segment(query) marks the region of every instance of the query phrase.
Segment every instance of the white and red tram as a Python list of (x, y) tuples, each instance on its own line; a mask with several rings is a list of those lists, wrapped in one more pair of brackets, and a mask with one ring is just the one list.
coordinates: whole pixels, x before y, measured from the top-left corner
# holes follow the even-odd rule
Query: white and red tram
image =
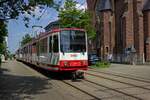
[(74, 72), (78, 70), (87, 70), (88, 66), (87, 46), (87, 35), (85, 31), (86, 30), (75, 28), (64, 28), (60, 29), (54, 29), (49, 32), (40, 34), (37, 38), (33, 39), (32, 41), (21, 48), (17, 50), (17, 59), (24, 62), (30, 63), (48, 70), (55, 71), (65, 71)]

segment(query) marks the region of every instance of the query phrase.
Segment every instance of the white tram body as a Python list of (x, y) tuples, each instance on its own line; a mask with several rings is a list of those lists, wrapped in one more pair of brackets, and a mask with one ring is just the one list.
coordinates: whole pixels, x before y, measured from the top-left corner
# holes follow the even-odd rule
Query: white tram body
[(55, 71), (72, 71), (83, 70), (87, 70), (88, 65), (87, 46), (87, 35), (85, 31), (86, 30), (75, 28), (66, 28), (60, 29), (60, 28), (58, 29), (54, 29), (49, 32), (43, 33), (42, 33), (36, 38), (32, 40), (32, 41), (21, 48), (17, 50), (16, 54), (16, 58), (21, 61), (36, 65), (36, 66), (41, 67), (48, 70)]

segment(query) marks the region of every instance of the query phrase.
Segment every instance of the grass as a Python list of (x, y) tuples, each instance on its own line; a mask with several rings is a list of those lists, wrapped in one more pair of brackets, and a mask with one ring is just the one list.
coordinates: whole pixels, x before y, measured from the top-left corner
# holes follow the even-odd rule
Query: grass
[(102, 62), (98, 62), (94, 65), (89, 66), (92, 68), (106, 68), (110, 67), (110, 63), (106, 61), (100, 61)]

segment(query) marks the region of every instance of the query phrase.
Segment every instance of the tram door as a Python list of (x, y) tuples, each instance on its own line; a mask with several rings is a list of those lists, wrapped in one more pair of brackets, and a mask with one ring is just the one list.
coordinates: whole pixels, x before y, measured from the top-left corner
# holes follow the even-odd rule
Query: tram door
[(51, 65), (52, 53), (52, 36), (49, 36), (49, 44), (48, 57), (48, 61)]
[(51, 52), (51, 59), (50, 63), (53, 65), (57, 65), (58, 64), (59, 56), (59, 42), (58, 33), (57, 35), (53, 35), (52, 38), (51, 45), (52, 43), (51, 47), (52, 45), (51, 49), (52, 47)]

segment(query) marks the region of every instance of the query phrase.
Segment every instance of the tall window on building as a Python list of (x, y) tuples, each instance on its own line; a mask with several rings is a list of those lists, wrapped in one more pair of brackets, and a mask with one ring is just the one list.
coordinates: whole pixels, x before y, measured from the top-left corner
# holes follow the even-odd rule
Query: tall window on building
[(121, 30), (120, 34), (121, 32), (120, 37), (120, 41), (123, 47), (123, 48), (127, 46), (126, 45), (124, 41), (125, 41), (126, 35), (126, 19), (127, 18), (123, 17), (121, 19), (121, 25), (120, 23), (121, 29)]
[(110, 34), (110, 41), (109, 39), (110, 44), (109, 42), (110, 46), (108, 47), (110, 47), (110, 51), (108, 52), (112, 52), (112, 24), (113, 23), (109, 22), (109, 26)]
[(109, 53), (109, 47), (106, 47), (106, 53)]
[(99, 17), (100, 19), (100, 32), (102, 33), (104, 30), (104, 25), (103, 27), (104, 22), (104, 18), (103, 15)]
[(53, 52), (56, 53), (59, 51), (58, 36), (59, 35), (54, 35), (53, 38)]

